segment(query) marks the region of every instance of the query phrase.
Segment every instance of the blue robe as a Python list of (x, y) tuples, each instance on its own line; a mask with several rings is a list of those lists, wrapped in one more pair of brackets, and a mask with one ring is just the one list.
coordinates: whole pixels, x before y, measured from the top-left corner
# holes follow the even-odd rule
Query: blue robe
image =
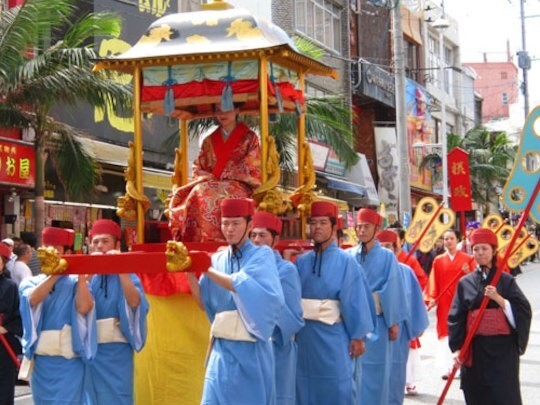
[(392, 346), (388, 336), (388, 330), (392, 325), (397, 324), (407, 318), (408, 313), (404, 287), (397, 260), (393, 252), (380, 246), (377, 239), (369, 252), (363, 254), (361, 244), (346, 251), (360, 263), (371, 292), (378, 292), (383, 313), (377, 315), (377, 324), (376, 333), (366, 341), (366, 352), (356, 360), (361, 371), (361, 378), (356, 380), (358, 395), (355, 402), (364, 405), (387, 405), (389, 398), (389, 383), (391, 363), (391, 352)]
[(318, 255), (313, 251), (308, 252), (297, 258), (296, 265), (300, 275), (303, 299), (330, 299), (339, 301), (342, 322), (331, 325), (312, 320), (306, 320), (306, 325), (297, 333), (298, 355), (297, 378), (297, 401), (299, 405), (310, 404), (351, 404), (353, 399), (353, 360), (349, 354), (351, 339), (362, 339), (374, 330), (374, 313), (372, 299), (358, 264), (354, 259), (333, 243)]
[(230, 275), (235, 292), (228, 291), (204, 276), (200, 279), (201, 296), (208, 319), (212, 322), (218, 312), (238, 310), (246, 328), (252, 337), (256, 338), (256, 342), (238, 341), (219, 338), (213, 339), (213, 346), (208, 360), (201, 404), (224, 405), (266, 405), (275, 403), (274, 380), (274, 360), (272, 346), (270, 340), (284, 304), (283, 292), (280, 284), (274, 256), (272, 250), (266, 246), (256, 247), (248, 239), (239, 249), (236, 255), (232, 254), (231, 247), (212, 256), (212, 266), (215, 270)]
[(140, 305), (135, 309), (129, 308), (124, 297), (118, 275), (94, 275), (91, 284), (91, 290), (95, 298), (96, 308), (96, 319), (117, 318), (120, 322), (120, 328), (128, 343), (99, 343), (96, 357), (87, 365), (86, 398), (89, 404), (118, 405), (124, 404), (129, 405), (133, 404), (133, 351), (140, 351), (144, 345), (146, 338), (146, 318), (149, 307), (139, 279), (136, 275), (131, 274), (130, 278), (140, 294)]
[(413, 270), (405, 264), (399, 263), (399, 268), (405, 288), (407, 300), (408, 316), (399, 326), (400, 329), (398, 339), (393, 343), (392, 358), (392, 365), (390, 377), (390, 381), (389, 404), (402, 404), (404, 400), (404, 393), (406, 381), (406, 368), (409, 351), (409, 342), (419, 336), (429, 325), (428, 315), (418, 280)]
[[(85, 374), (85, 361), (92, 358), (96, 352), (95, 314), (93, 310), (85, 316), (78, 314), (75, 304), (75, 299), (77, 284), (77, 276), (63, 276), (59, 277), (49, 295), (33, 309), (30, 304), (29, 298), (34, 289), (48, 277), (44, 275), (40, 275), (23, 280), (19, 288), (20, 298), (20, 309), (24, 330), (22, 345), (24, 355), (29, 359), (33, 359), (33, 369), (30, 382), (34, 403), (38, 405), (67, 404), (80, 405), (83, 401), (83, 390)], [(41, 332), (49, 330), (60, 330), (66, 325), (71, 326), (72, 336), (72, 349), (79, 357), (69, 359), (59, 356), (35, 355), (36, 350)]]
[(278, 252), (274, 252), (280, 281), (283, 291), (285, 302), (276, 327), (272, 336), (273, 347), (275, 359), (275, 370), (276, 402), (280, 405), (295, 405), (296, 391), (296, 375), (297, 353), (297, 345), (294, 339), (295, 335), (304, 325), (304, 321), (302, 316), (300, 279), (296, 267), (290, 262), (282, 258)]

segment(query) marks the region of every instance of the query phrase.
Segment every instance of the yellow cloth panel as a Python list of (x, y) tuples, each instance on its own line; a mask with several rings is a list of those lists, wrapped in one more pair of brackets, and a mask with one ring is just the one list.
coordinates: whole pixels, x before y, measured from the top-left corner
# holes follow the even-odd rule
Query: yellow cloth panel
[(148, 334), (146, 344), (142, 351), (135, 356), (135, 370), (134, 374), (135, 390), (135, 405), (169, 405), (174, 404), (195, 405), (200, 403), (204, 378), (204, 361), (208, 344), (209, 334), (209, 323), (205, 313), (197, 305), (190, 295), (179, 294), (166, 297), (147, 295), (150, 306), (148, 317)]

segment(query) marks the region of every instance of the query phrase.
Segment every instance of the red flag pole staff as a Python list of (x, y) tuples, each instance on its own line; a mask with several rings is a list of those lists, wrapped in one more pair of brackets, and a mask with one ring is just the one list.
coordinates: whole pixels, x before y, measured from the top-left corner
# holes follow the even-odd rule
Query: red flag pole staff
[[(17, 369), (20, 369), (20, 362), (17, 357), (17, 356), (4, 335), (5, 334), (0, 334), (0, 341), (5, 348), (7, 352), (17, 367)], [(3, 324), (3, 316), (0, 316), (0, 326), (4, 325)]]
[[(481, 321), (489, 300), (488, 296), (484, 296), (478, 311), (478, 315), (474, 320), (467, 334), (464, 342), (458, 356), (458, 361), (454, 363), (453, 367), (449, 375), (445, 386), (437, 403), (437, 405), (442, 405), (452, 382), (458, 369), (458, 362), (462, 363), (467, 356), (474, 335)], [(511, 256), (513, 249), (509, 249), (516, 241), (519, 236), (519, 232), (514, 232), (508, 248), (505, 252), (502, 262), (504, 265), (498, 268), (490, 285), (491, 286), (496, 286), (501, 276), (504, 267), (507, 261)], [(521, 229), (528, 217), (534, 202), (540, 190), (540, 180), (538, 180), (535, 188), (520, 219), (516, 228)]]

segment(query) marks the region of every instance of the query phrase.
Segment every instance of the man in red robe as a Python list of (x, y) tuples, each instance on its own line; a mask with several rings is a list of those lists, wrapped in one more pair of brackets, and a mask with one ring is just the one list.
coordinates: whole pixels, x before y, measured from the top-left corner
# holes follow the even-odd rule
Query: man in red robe
[[(459, 238), (456, 230), (447, 230), (444, 235), (444, 244), (446, 252), (438, 256), (434, 259), (429, 277), (428, 293), (428, 297), (430, 301), (429, 308), (437, 306), (437, 332), (440, 344), (440, 348), (438, 356), (439, 363), (446, 372), (452, 368), (453, 364), (453, 360), (450, 352), (448, 348), (448, 327), (447, 322), (449, 312), (459, 279), (473, 270), (476, 266), (475, 260), (470, 256), (457, 248)], [(443, 374), (443, 379), (448, 379), (448, 373)]]
[(223, 112), (217, 105), (216, 110), (216, 117), (220, 125), (213, 133), (204, 140), (199, 155), (193, 164), (193, 182), (176, 189), (169, 203), (170, 219), (170, 228), (174, 238), (186, 242), (217, 241), (224, 241), (220, 228), (220, 201), (224, 198), (248, 198), (261, 183), (260, 158), (260, 149), (257, 135), (244, 124), (237, 121), (238, 108)]

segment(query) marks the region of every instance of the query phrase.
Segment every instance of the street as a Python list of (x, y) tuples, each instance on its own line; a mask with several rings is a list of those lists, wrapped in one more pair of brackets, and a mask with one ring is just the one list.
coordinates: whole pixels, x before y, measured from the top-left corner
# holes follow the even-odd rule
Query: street
[[(533, 318), (529, 342), (527, 350), (521, 359), (521, 387), (523, 404), (528, 405), (536, 404), (540, 395), (540, 381), (538, 374), (540, 363), (540, 296), (537, 292), (540, 288), (540, 261), (522, 266), (523, 274), (518, 276), (517, 281), (529, 300), (533, 309)], [(440, 372), (435, 371), (434, 362), (436, 346), (436, 339), (434, 310), (430, 314), (430, 326), (423, 336), (421, 354), (422, 362), (421, 377), (417, 385), (419, 394), (415, 396), (405, 396), (405, 405), (422, 404), (436, 404), (446, 382), (441, 379)], [(445, 404), (450, 405), (464, 404), (463, 396), (459, 386), (459, 380), (454, 380), (445, 400)], [(17, 387), (15, 403), (19, 405), (28, 405), (33, 404), (28, 387)]]

